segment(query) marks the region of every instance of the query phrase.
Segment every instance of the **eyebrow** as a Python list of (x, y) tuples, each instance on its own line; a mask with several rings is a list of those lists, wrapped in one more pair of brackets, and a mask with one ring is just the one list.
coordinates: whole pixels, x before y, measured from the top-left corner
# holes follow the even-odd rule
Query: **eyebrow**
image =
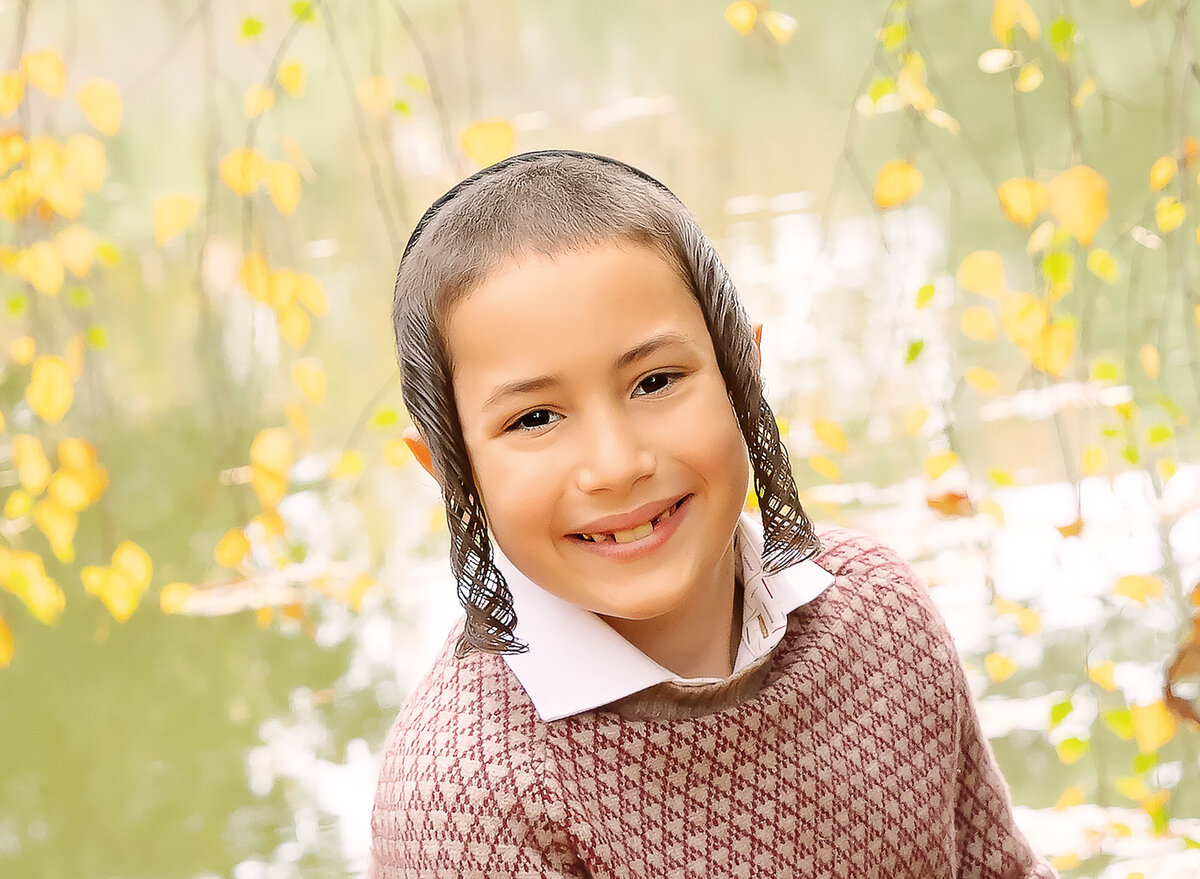
[[(678, 333), (668, 332), (649, 338), (623, 353), (616, 360), (614, 365), (616, 370), (621, 370), (665, 347), (673, 345), (690, 345), (692, 340), (688, 337)], [(542, 390), (559, 384), (559, 377), (550, 375), (544, 375), (539, 377), (509, 382), (498, 386), (485, 402), (482, 409), (488, 410), (508, 396)]]

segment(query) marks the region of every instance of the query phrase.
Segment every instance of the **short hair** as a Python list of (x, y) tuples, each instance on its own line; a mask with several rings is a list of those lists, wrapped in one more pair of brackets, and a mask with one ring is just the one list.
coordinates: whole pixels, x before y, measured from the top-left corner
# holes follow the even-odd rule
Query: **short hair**
[(404, 404), (430, 450), (444, 500), (451, 539), (451, 565), (467, 619), (454, 654), (459, 660), (472, 652), (521, 653), (529, 650), (512, 632), (517, 621), (508, 585), (494, 564), (484, 509), (458, 416), (452, 381), (453, 363), (445, 326), (453, 307), (508, 260), (530, 254), (554, 255), (609, 244), (631, 243), (657, 249), (688, 285), (703, 313), (724, 382), (750, 455), (764, 533), (763, 568), (770, 574), (815, 556), (822, 547), (800, 503), (790, 465), (756, 365), (752, 328), (723, 264), (691, 213), (666, 186), (641, 170), (606, 156), (566, 150), (547, 150), (515, 155), (471, 175), (434, 202), (413, 231), (399, 264), (393, 302), (393, 317)]

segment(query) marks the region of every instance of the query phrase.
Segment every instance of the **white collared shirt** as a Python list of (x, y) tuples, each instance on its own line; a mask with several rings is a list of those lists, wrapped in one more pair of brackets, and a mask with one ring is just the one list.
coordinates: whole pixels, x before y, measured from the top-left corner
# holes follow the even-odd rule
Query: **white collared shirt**
[[(698, 684), (719, 682), (719, 678), (681, 678), (648, 657), (595, 614), (543, 590), (516, 568), (493, 541), (494, 560), (512, 592), (517, 622), (513, 634), (530, 647), (528, 653), (503, 655), (543, 720), (547, 722), (589, 710), (666, 681)], [(733, 671), (734, 675), (772, 650), (784, 636), (789, 612), (819, 596), (833, 581), (833, 576), (810, 559), (768, 576), (762, 570), (763, 530), (757, 513), (742, 512), (737, 523), (737, 542), (744, 595), (742, 636)]]

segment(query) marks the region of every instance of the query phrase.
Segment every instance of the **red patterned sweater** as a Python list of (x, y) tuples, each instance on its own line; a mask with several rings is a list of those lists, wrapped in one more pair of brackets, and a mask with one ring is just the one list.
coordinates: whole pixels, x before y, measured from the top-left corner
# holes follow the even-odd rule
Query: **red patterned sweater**
[(819, 532), (825, 549), (816, 562), (836, 579), (821, 595), (790, 613), (784, 639), (750, 672), (699, 688), (666, 682), (598, 709), (544, 723), (501, 655), (474, 654), (456, 664), (452, 650), (463, 620), (454, 627), (434, 665), (403, 706), (386, 742), (372, 818), (372, 853), (368, 875), (375, 879), (551, 877), (839, 877), (905, 879), (1057, 877), (1052, 868), (1034, 854), (1013, 820), (1009, 792), (984, 735), (954, 642), (925, 589), (896, 553), (859, 533), (829, 527)]

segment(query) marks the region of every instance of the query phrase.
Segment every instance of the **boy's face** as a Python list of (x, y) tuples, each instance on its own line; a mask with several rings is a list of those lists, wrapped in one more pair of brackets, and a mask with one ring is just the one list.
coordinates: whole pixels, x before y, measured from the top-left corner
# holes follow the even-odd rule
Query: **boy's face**
[[(732, 585), (732, 536), (745, 502), (750, 472), (747, 452), (700, 309), (687, 285), (657, 251), (624, 242), (549, 258), (535, 255), (507, 262), (452, 310), (446, 331), (455, 367), (453, 381), (464, 437), (493, 537), (508, 558), (539, 586), (573, 604), (607, 617), (668, 626), (695, 598), (701, 605)], [(624, 544), (586, 542), (577, 535), (601, 519), (637, 512), (643, 524), (686, 495), (685, 504), (649, 536)], [(503, 384), (551, 376), (555, 383), (494, 398)], [(666, 334), (678, 338), (634, 360), (621, 363), (622, 354)]]

